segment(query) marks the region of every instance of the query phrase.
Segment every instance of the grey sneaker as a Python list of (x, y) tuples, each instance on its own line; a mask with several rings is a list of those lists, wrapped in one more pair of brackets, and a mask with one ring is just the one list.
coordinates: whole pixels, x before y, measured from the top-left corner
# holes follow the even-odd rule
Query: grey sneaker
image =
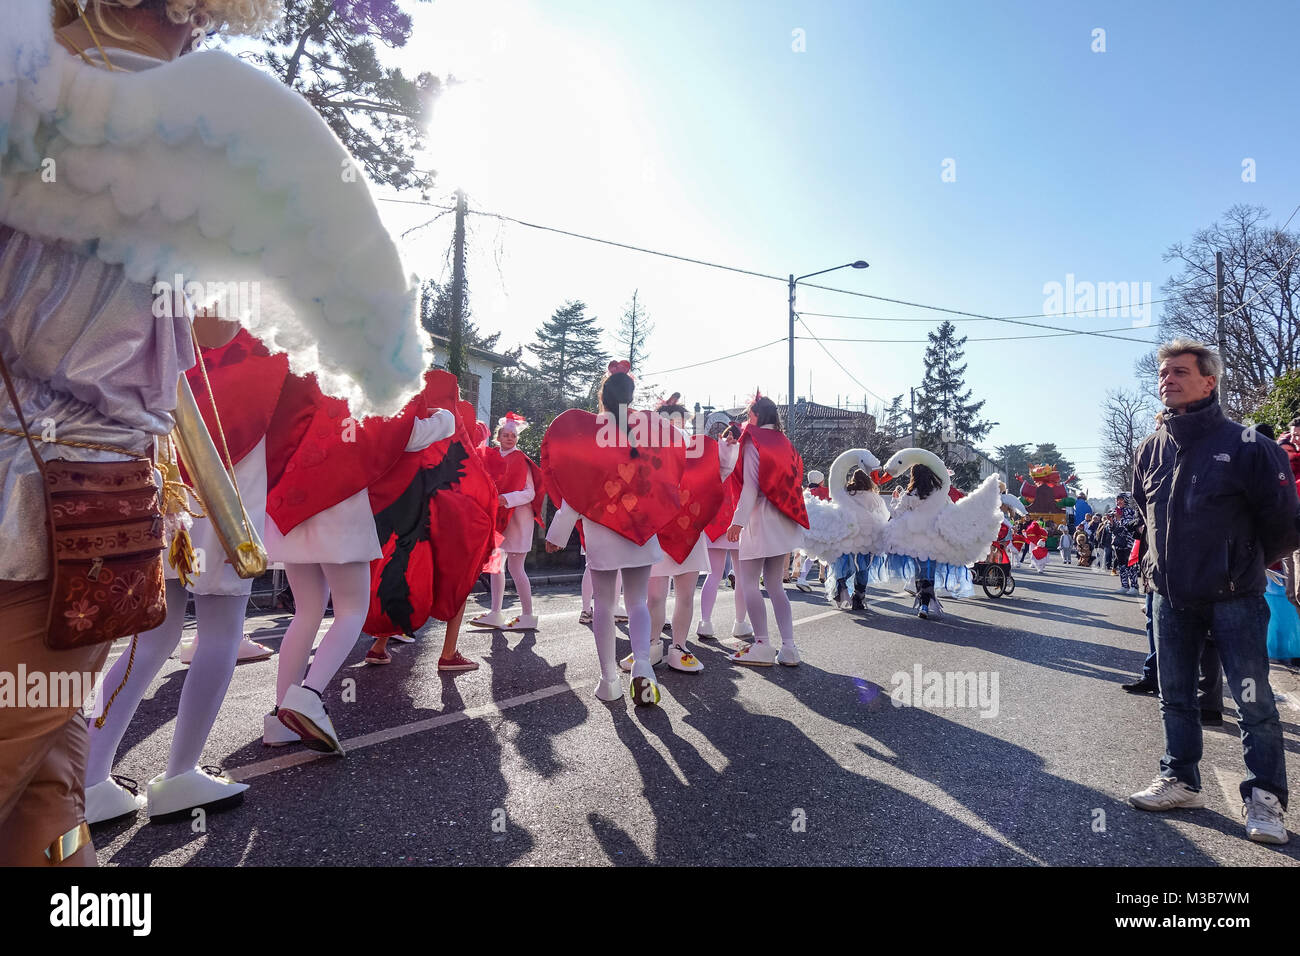
[(1245, 824), (1248, 838), (1255, 842), (1280, 845), (1289, 842), (1289, 835), (1283, 820), (1284, 811), (1277, 796), (1256, 786), (1252, 791), (1251, 799), (1243, 803), (1242, 813), (1245, 818)]
[(1162, 811), (1179, 808), (1201, 808), (1207, 805), (1206, 797), (1203, 792), (1194, 790), (1182, 781), (1158, 776), (1146, 789), (1130, 796), (1129, 803), (1136, 808), (1151, 811)]

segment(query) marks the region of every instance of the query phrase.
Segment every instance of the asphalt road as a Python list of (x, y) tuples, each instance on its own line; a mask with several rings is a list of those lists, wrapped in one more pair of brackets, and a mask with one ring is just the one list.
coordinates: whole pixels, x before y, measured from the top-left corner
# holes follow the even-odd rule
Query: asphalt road
[[(1300, 860), (1300, 838), (1279, 849), (1245, 841), (1236, 787), (1244, 773), (1233, 706), (1226, 705), (1224, 729), (1207, 731), (1202, 771), (1210, 807), (1163, 816), (1130, 809), (1124, 799), (1155, 776), (1163, 747), (1157, 701), (1118, 689), (1136, 674), (1145, 652), (1141, 598), (1120, 596), (1117, 578), (1053, 562), (1042, 576), (1023, 566), (1012, 597), (946, 602), (947, 616), (924, 622), (911, 616), (911, 597), (873, 589), (867, 614), (835, 611), (821, 598), (790, 589), (803, 665), (750, 669), (727, 662), (725, 644), (689, 638), (705, 669), (694, 676), (660, 668), (662, 707), (642, 709), (593, 697), (598, 668), (589, 629), (579, 624), (576, 588), (538, 589), (536, 603), (542, 626), (535, 634), (465, 630), (460, 649), (483, 667), (453, 676), (436, 671), (443, 625), (431, 625), (415, 645), (392, 645), (393, 665), (364, 666), (364, 638), (329, 689), (328, 705), (349, 755), (325, 758), (300, 746), (272, 749), (261, 745), (262, 716), (274, 702), (275, 660), (239, 666), (203, 759), (252, 784), (243, 806), (196, 821), (149, 825), (144, 816), (94, 829), (101, 865), (670, 864), (849, 865), (1286, 865)], [(115, 771), (144, 781), (163, 770), (185, 668), (173, 659), (152, 687), (123, 743)], [(985, 681), (986, 701), (917, 701), (924, 706), (894, 707), (895, 674), (911, 674), (970, 671)], [(1274, 667), (1292, 780), (1300, 779), (1300, 682), (1294, 672)], [(275, 648), (288, 618), (274, 615), (249, 618), (250, 633)], [(722, 590), (714, 620), (719, 634), (730, 634), (732, 592)], [(355, 701), (343, 701), (345, 681), (355, 681)]]

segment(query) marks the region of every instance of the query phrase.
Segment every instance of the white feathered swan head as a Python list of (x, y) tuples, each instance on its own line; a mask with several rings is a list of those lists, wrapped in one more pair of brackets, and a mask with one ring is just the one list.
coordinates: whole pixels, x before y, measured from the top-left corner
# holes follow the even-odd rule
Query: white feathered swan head
[(945, 464), (936, 454), (921, 448), (910, 447), (898, 450), (886, 463), (880, 477), (882, 482), (900, 476), (915, 465), (922, 465), (930, 469), (940, 481), (940, 491), (946, 498), (951, 484)]

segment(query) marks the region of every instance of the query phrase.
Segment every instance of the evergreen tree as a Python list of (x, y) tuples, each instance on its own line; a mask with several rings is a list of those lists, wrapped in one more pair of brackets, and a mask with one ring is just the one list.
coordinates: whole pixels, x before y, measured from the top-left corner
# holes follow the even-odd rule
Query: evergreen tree
[(876, 428), (864, 446), (883, 463), (892, 455), (894, 448), (904, 441), (910, 441), (910, 423), (908, 419), (909, 411), (903, 404), (902, 394), (893, 397), (888, 405), (876, 410)]
[(638, 300), (638, 290), (634, 290), (632, 298), (620, 322), (618, 340), (622, 346), (622, 354), (631, 364), (634, 374), (642, 372), (644, 361), (649, 358), (646, 343), (654, 328), (643, 306)]
[(1062, 482), (1075, 473), (1075, 465), (1063, 456), (1054, 443), (1039, 443), (1035, 451), (1030, 457), (1030, 464), (1035, 465), (1048, 464), (1056, 467), (1060, 474), (1060, 478)]
[[(986, 435), (992, 426), (978, 417), (985, 402), (971, 402), (972, 391), (965, 388), (964, 376), (967, 366), (963, 364), (965, 337), (957, 338), (954, 324), (945, 320), (935, 332), (928, 333), (929, 343), (924, 356), (925, 372), (922, 384), (917, 393), (916, 427), (918, 445), (936, 452), (945, 462), (950, 462), (955, 447), (964, 444), (972, 447)], [(972, 461), (953, 465), (953, 481), (960, 487), (972, 487), (978, 483), (979, 463)]]
[(585, 303), (577, 300), (570, 300), (537, 330), (536, 341), (528, 348), (538, 358), (538, 374), (549, 386), (556, 399), (562, 403), (588, 403), (593, 385), (605, 372), (609, 357), (601, 345), (601, 331), (594, 316), (587, 316)]
[[(433, 335), (450, 338), (453, 300), (451, 282), (441, 286), (436, 280), (429, 279), (422, 284), (420, 299), (420, 318), (423, 328)], [(465, 344), (491, 350), (495, 348), (501, 336), (500, 332), (485, 336), (471, 319), (471, 313), (468, 302), (469, 292), (467, 278), (464, 283), (463, 294), (465, 300), (462, 305), (463, 329), (463, 340)]]
[(996, 446), (994, 458), (1000, 468), (1003, 479), (1007, 483), (1009, 491), (1018, 494), (1019, 488), (1014, 478), (1018, 474), (1028, 477), (1028, 470), (1030, 462), (1029, 446), (1025, 444), (1010, 444), (1002, 446)]

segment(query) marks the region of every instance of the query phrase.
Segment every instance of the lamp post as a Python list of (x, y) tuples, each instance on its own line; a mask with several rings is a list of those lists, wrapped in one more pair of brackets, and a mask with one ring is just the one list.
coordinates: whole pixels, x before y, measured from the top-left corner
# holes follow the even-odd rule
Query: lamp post
[(794, 372), (794, 332), (796, 284), (805, 279), (845, 268), (865, 269), (870, 266), (864, 259), (822, 270), (818, 272), (796, 277), (792, 274), (789, 275), (789, 296), (788, 381), (787, 428), (793, 428), (794, 394), (795, 389)]

